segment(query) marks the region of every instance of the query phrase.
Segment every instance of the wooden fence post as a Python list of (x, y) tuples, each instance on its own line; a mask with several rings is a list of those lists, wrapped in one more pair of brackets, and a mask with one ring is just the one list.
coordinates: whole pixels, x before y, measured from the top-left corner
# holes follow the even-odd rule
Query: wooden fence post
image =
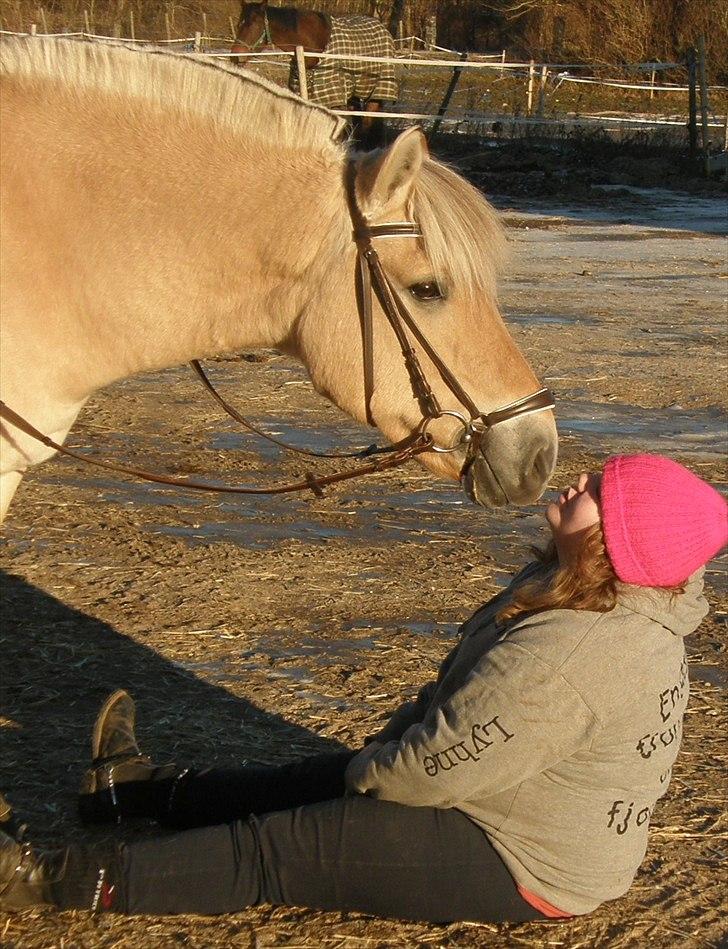
[(231, 34), (232, 39), (234, 40), (237, 38), (237, 34), (234, 22), (232, 16), (229, 16), (229, 22)]
[(501, 68), (500, 73), (501, 77), (505, 74), (504, 63), (505, 65), (506, 57), (506, 50), (504, 49), (502, 50), (501, 59)]
[(36, 36), (37, 34), (37, 24), (33, 22), (30, 26), (30, 35), (32, 36)]
[[(448, 87), (438, 110), (437, 117), (433, 125), (428, 138), (432, 138), (439, 130), (442, 118), (445, 114), (460, 77), (463, 71), (462, 66), (457, 66), (453, 68), (453, 73)], [(460, 60), (465, 62), (468, 58), (468, 53), (464, 52), (460, 54)]]
[(531, 116), (533, 103), (533, 94), (535, 74), (535, 63), (533, 59), (530, 60), (528, 75), (527, 98), (526, 114)]
[(296, 46), (295, 53), (299, 82), (299, 92), (302, 99), (308, 100), (307, 80), (305, 59), (303, 46)]
[(194, 38), (194, 52), (200, 52), (202, 47), (202, 35), (200, 31), (196, 31)]
[(203, 11), (202, 15), (203, 19), (203, 28), (202, 35), (205, 37), (209, 36), (208, 31), (207, 13)]
[(689, 150), (690, 158), (694, 160), (697, 155), (697, 105), (696, 82), (696, 51), (693, 46), (687, 50), (686, 62), (688, 77), (688, 96), (689, 100), (688, 105), (689, 110), (688, 131)]
[(437, 44), (437, 20), (435, 16), (429, 16), (426, 21), (425, 28), (425, 45), (427, 49), (433, 50)]
[(650, 101), (654, 100), (654, 88), (655, 84), (656, 70), (653, 63), (650, 74)]
[(700, 34), (698, 46), (698, 65), (700, 89), (701, 111), (701, 129), (702, 133), (701, 137), (703, 156), (704, 173), (707, 178), (709, 175), (709, 144), (710, 146), (708, 123), (708, 95), (706, 69), (705, 40), (704, 35)]
[(165, 10), (164, 18), (165, 20), (165, 25), (167, 40), (171, 41), (172, 38), (171, 33), (171, 27), (169, 14), (167, 10)]
[(130, 36), (133, 42), (136, 39), (135, 34), (135, 30), (134, 11), (130, 8), (129, 12), (130, 26)]

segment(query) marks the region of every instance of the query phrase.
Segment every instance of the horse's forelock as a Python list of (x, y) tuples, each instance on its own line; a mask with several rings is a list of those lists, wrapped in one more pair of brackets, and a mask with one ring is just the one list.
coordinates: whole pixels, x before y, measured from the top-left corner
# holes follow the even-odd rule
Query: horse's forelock
[(472, 296), (484, 293), (495, 300), (497, 276), (506, 254), (506, 237), (495, 211), (478, 190), (447, 166), (433, 159), (428, 159), (424, 163), (412, 197), (411, 213), (421, 228), (426, 251), (437, 277)]

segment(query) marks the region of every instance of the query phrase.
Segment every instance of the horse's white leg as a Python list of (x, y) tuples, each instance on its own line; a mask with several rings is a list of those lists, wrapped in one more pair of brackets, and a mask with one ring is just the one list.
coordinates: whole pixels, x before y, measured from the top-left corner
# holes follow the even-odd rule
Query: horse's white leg
[(23, 472), (11, 471), (0, 474), (0, 524), (4, 519), (5, 515), (11, 502), (15, 492), (23, 477)]
[[(0, 523), (2, 523), (9, 506), (27, 468), (35, 465), (55, 455), (55, 451), (8, 424), (0, 426), (3, 436), (0, 440), (0, 460), (5, 470), (0, 470)], [(63, 411), (62, 416), (63, 421), (59, 427), (48, 432), (49, 437), (60, 444), (63, 443), (83, 403), (79, 403), (70, 410)], [(41, 415), (36, 405), (35, 412), (28, 412), (29, 416), (36, 419)], [(41, 423), (39, 427), (45, 430), (52, 427), (52, 422)], [(56, 408), (56, 419), (61, 412)]]

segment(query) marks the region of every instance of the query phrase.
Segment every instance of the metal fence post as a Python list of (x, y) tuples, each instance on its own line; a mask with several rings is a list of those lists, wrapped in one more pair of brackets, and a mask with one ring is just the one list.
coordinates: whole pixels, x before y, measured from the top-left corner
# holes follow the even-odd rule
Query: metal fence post
[(699, 37), (698, 52), (698, 61), (701, 107), (701, 135), (704, 171), (706, 177), (709, 177), (709, 148), (710, 144), (708, 124), (708, 95), (706, 69), (705, 38), (703, 34)]
[(548, 68), (544, 64), (541, 68), (538, 97), (537, 112), (538, 116), (542, 117), (544, 113), (545, 97), (546, 87), (548, 76)]
[[(458, 83), (460, 76), (463, 71), (462, 66), (456, 66), (453, 70), (453, 74), (438, 111), (437, 117), (430, 132), (429, 138), (435, 135), (439, 130), (442, 118), (445, 114)], [(468, 59), (468, 53), (464, 52), (460, 54), (460, 60), (464, 62)]]

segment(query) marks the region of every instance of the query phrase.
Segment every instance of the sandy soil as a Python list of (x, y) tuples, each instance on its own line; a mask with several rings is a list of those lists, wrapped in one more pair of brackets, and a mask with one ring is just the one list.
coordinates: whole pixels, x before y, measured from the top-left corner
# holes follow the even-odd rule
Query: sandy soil
[[(525, 558), (524, 545), (542, 537), (540, 507), (488, 512), (471, 507), (456, 485), (437, 483), (415, 465), (328, 492), (324, 499), (249, 500), (187, 494), (136, 484), (61, 460), (36, 469), (18, 493), (3, 535), (2, 786), (42, 843), (80, 834), (73, 803), (96, 709), (111, 687), (126, 686), (139, 700), (141, 742), (153, 755), (186, 763), (278, 760), (361, 741), (399, 700), (434, 672), (461, 623)], [(726, 253), (718, 206), (676, 196), (605, 192), (592, 207), (536, 206), (533, 201), (503, 208), (515, 251), (501, 296), (515, 336), (558, 395), (561, 453), (554, 487), (614, 450), (665, 450), (726, 487)], [(0, 918), (0, 944), (9, 947), (275, 946), (318, 947), (505, 946), (718, 947), (728, 935), (719, 865), (726, 849), (725, 784), (728, 661), (725, 643), (728, 590), (724, 559), (709, 566), (707, 587), (715, 611), (688, 643), (693, 683), (683, 748), (668, 796), (655, 811), (649, 852), (629, 895), (587, 917), (566, 923), (505, 927), (459, 924), (443, 927), (265, 906), (225, 918), (132, 919), (38, 912)], [(69, 443), (164, 469), (249, 481), (298, 473), (301, 467), (222, 421), (186, 369), (129, 380), (100, 395), (84, 410)], [(367, 435), (313, 395), (300, 368), (272, 352), (211, 363), (212, 376), (251, 416), (311, 445), (368, 443)]]

